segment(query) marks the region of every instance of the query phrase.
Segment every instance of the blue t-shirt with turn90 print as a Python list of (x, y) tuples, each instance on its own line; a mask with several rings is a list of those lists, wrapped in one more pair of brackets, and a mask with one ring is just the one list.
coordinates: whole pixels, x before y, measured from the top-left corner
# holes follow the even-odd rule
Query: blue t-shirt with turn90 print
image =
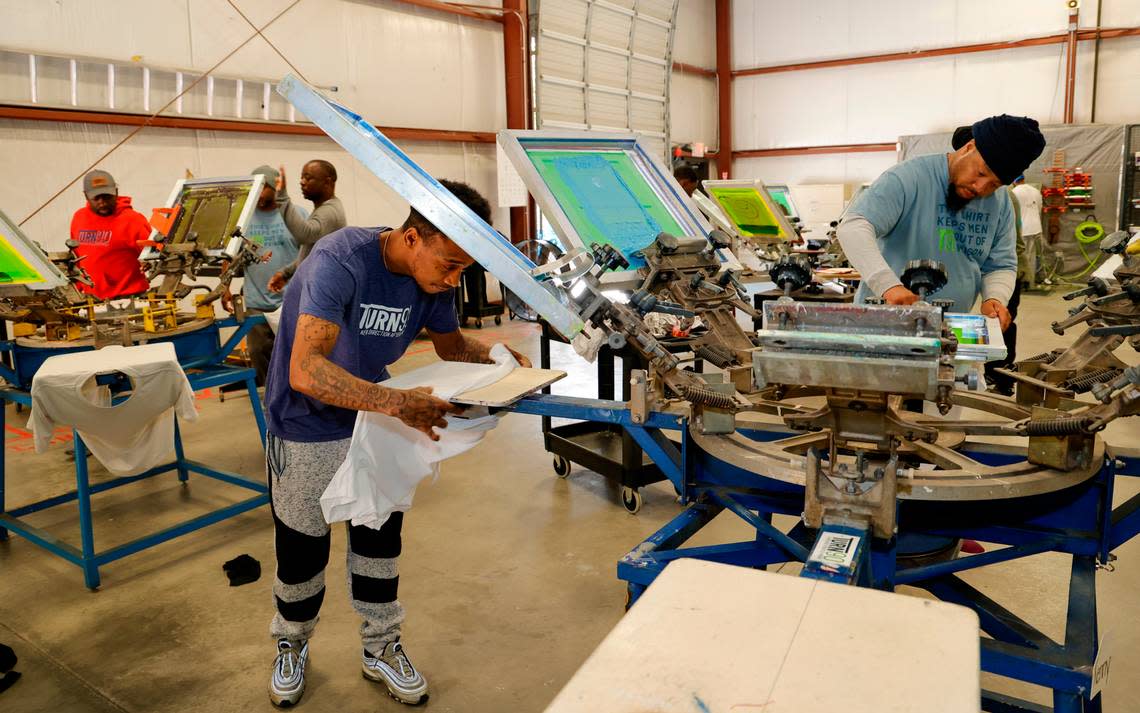
[[(982, 275), (1001, 270), (1017, 270), (1016, 226), (1008, 191), (1000, 190), (989, 196), (972, 200), (956, 213), (947, 208), (946, 196), (950, 182), (946, 154), (916, 157), (891, 167), (861, 194), (850, 210), (850, 214), (863, 216), (874, 226), (882, 256), (897, 276), (901, 276), (908, 260), (927, 259), (942, 262), (948, 271), (948, 284), (931, 297), (955, 300), (955, 312), (969, 312), (982, 288)], [(869, 295), (865, 282), (855, 297), (860, 302)]]
[(287, 440), (307, 442), (329, 441), (351, 437), (357, 412), (326, 404), (293, 390), (289, 382), (290, 357), (299, 315), (307, 314), (339, 325), (339, 337), (328, 359), (353, 375), (372, 383), (388, 378), (387, 366), (398, 360), (423, 327), (442, 334), (458, 330), (453, 289), (436, 295), (423, 292), (412, 277), (390, 273), (383, 263), (379, 235), (389, 228), (346, 227), (322, 238), (297, 271), (285, 291), (281, 316), (267, 378), (265, 400), (268, 413), (268, 429), (273, 435)]

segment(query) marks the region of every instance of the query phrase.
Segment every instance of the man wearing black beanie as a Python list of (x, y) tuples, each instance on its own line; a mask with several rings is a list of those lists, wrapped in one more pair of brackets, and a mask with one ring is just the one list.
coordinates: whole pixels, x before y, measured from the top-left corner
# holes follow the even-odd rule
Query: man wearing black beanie
[(981, 295), (981, 313), (1000, 319), (1003, 331), (1011, 321), (1007, 306), (1016, 285), (1016, 222), (1008, 193), (997, 188), (1012, 183), (1042, 152), (1046, 143), (1035, 119), (1002, 115), (984, 119), (955, 133), (954, 152), (916, 157), (886, 170), (856, 201), (836, 232), (849, 260), (864, 278), (856, 300), (877, 294), (889, 304), (902, 305), (915, 303), (919, 297), (902, 285), (899, 276), (908, 260), (933, 259), (946, 265), (949, 282), (935, 297), (954, 299), (954, 311), (968, 312)]

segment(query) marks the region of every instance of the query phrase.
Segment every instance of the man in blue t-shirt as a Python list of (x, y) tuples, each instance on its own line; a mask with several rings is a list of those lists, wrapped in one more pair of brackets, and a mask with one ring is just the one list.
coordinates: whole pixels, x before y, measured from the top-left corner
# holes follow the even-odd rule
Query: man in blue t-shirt
[(858, 199), (836, 231), (850, 263), (859, 270), (863, 280), (856, 300), (872, 295), (881, 296), (888, 304), (903, 305), (915, 303), (919, 297), (902, 285), (899, 276), (909, 260), (930, 259), (945, 264), (949, 283), (934, 296), (954, 300), (954, 311), (968, 312), (981, 294), (981, 313), (999, 319), (1004, 331), (1012, 319), (1007, 307), (1016, 285), (1016, 224), (1008, 193), (997, 188), (1012, 183), (1044, 149), (1045, 141), (1034, 119), (1004, 115), (984, 119), (972, 125), (972, 137), (951, 153), (916, 157), (886, 170)]
[[(280, 707), (295, 704), (303, 695), (308, 646), (324, 596), (324, 572), (329, 556), (329, 528), (320, 509), (320, 496), (345, 458), (359, 410), (388, 413), (437, 440), (433, 427), (446, 428), (444, 416), (457, 408), (431, 395), (431, 389), (398, 390), (375, 383), (388, 377), (387, 367), (400, 358), (421, 329), (426, 328), (438, 355), (446, 360), (490, 363), (489, 346), (459, 332), (453, 294), (471, 258), (414, 209), (402, 226), (394, 229), (346, 227), (319, 240), (285, 290), (281, 318), (266, 386), (268, 421), (267, 471), (275, 529), (277, 565), (274, 592), (277, 610), (270, 627), (278, 648), (269, 688), (271, 701)], [(348, 565), (352, 606), (362, 616), (363, 672), (366, 678), (385, 684), (390, 694), (403, 703), (418, 704), (427, 700), (427, 681), (413, 666), (399, 641), (404, 612), (397, 598), (397, 559), (401, 549), (402, 512), (393, 513), (378, 531), (364, 526), (348, 526)], [(484, 220), (490, 222), (490, 206), (473, 188), (461, 183), (442, 181), (443, 185)], [(530, 366), (528, 358), (511, 350), (522, 365)]]
[[(299, 252), (297, 241), (287, 226), (278, 208), (276, 186), (280, 172), (267, 165), (261, 165), (250, 173), (264, 176), (264, 185), (246, 231), (248, 238), (261, 247), (262, 255), (267, 255), (269, 259), (248, 266), (244, 269), (242, 292), (246, 309), (255, 314), (274, 312), (282, 305), (282, 293), (268, 290), (269, 279), (278, 271), (295, 262)], [(267, 324), (257, 324), (247, 334), (248, 350), (258, 385), (264, 384), (274, 344), (274, 333)], [(222, 296), (223, 308), (233, 312), (231, 295), (228, 290)]]

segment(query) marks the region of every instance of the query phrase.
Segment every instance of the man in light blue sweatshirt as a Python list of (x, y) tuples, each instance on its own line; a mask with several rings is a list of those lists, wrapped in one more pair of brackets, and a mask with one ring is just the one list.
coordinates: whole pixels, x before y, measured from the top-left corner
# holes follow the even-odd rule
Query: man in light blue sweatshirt
[(1007, 307), (1016, 285), (1016, 221), (1008, 193), (997, 188), (1012, 183), (1043, 151), (1046, 142), (1034, 119), (1002, 115), (984, 119), (972, 125), (972, 138), (952, 153), (921, 156), (903, 162), (885, 171), (857, 200), (836, 232), (849, 260), (864, 278), (856, 300), (879, 295), (889, 304), (902, 305), (915, 303), (919, 297), (902, 285), (899, 276), (909, 260), (930, 259), (945, 264), (949, 283), (934, 296), (955, 300), (954, 311), (968, 312), (981, 295), (981, 313), (999, 319), (1004, 331), (1012, 319)]
[[(242, 291), (247, 310), (255, 315), (273, 312), (281, 306), (283, 293), (271, 291), (267, 285), (274, 274), (295, 262), (299, 254), (299, 242), (289, 229), (277, 203), (277, 185), (279, 171), (263, 164), (250, 173), (265, 176), (264, 185), (246, 231), (247, 236), (262, 249), (262, 255), (268, 257), (265, 261), (252, 264), (245, 268)], [(274, 333), (267, 323), (253, 326), (247, 337), (248, 350), (258, 386), (264, 385), (274, 343)], [(233, 311), (231, 295), (228, 290), (222, 296), (223, 307), (228, 311)], [(297, 208), (304, 220), (304, 209)]]

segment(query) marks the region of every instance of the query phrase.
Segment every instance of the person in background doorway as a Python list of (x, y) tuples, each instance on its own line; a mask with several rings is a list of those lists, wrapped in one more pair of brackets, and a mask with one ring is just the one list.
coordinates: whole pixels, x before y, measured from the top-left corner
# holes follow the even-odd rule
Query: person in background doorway
[(701, 179), (696, 169), (688, 165), (684, 165), (677, 167), (674, 171), (674, 176), (688, 196), (692, 196), (693, 192), (698, 188)]
[(1039, 189), (1032, 185), (1025, 183), (1024, 174), (1016, 179), (1011, 190), (1020, 205), (1022, 240), (1023, 245), (1019, 245), (1019, 276), (1023, 285), (1031, 289), (1036, 286), (1043, 232), (1041, 216), (1042, 204), (1042, 195)]
[[(277, 204), (277, 185), (279, 171), (263, 164), (250, 173), (264, 176), (264, 185), (246, 231), (250, 240), (259, 245), (266, 260), (245, 267), (242, 291), (246, 310), (256, 315), (276, 311), (282, 304), (282, 293), (269, 290), (268, 284), (273, 274), (294, 262), (299, 254), (298, 240), (291, 233)], [(274, 333), (267, 323), (254, 325), (248, 334), (247, 343), (251, 361), (256, 373), (257, 385), (264, 385), (274, 342)], [(229, 311), (233, 311), (232, 297), (228, 290), (222, 296), (223, 306)], [(303, 213), (302, 209), (294, 207), (296, 211)]]
[(77, 244), (71, 249), (81, 260), (78, 264), (90, 276), (93, 286), (76, 282), (77, 289), (101, 300), (137, 295), (147, 291), (150, 285), (141, 268), (139, 257), (143, 249), (143, 242), (149, 239), (152, 229), (146, 218), (132, 208), (130, 197), (120, 195), (114, 178), (107, 171), (93, 170), (84, 177), (83, 186), (87, 204), (74, 213), (70, 227), (70, 238)]
[(269, 290), (280, 293), (320, 238), (348, 225), (343, 204), (335, 194), (337, 175), (335, 167), (328, 161), (318, 159), (307, 162), (302, 170), (300, 184), (302, 196), (313, 203), (313, 212), (306, 216), (302, 210), (294, 204), (288, 194), (284, 166), (279, 167), (277, 201), (287, 227), (300, 245), (298, 257), (290, 264), (273, 274), (268, 283)]

